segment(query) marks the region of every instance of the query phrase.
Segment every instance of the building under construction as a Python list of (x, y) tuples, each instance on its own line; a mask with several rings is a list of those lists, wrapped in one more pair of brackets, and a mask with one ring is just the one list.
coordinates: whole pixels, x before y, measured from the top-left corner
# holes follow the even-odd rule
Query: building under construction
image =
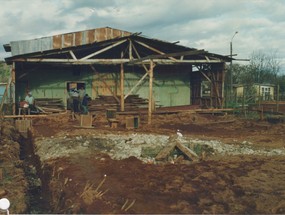
[(89, 110), (94, 111), (113, 108), (120, 112), (146, 110), (150, 123), (152, 114), (158, 107), (193, 106), (201, 108), (222, 108), (224, 104), (224, 93), (225, 63), (231, 61), (228, 57), (180, 45), (176, 42), (169, 42), (146, 37), (139, 33), (133, 33), (111, 28), (105, 27), (27, 40), (12, 41), (4, 46), (6, 52), (11, 52), (11, 56), (5, 59), (6, 63), (11, 65), (11, 77), (7, 86), (8, 91), (5, 95), (10, 97), (9, 101), (13, 102), (13, 114), (17, 114), (18, 103), (23, 99), (28, 91), (32, 91), (38, 105), (43, 110), (57, 110), (66, 109), (70, 89), (84, 87), (87, 93), (92, 99)]

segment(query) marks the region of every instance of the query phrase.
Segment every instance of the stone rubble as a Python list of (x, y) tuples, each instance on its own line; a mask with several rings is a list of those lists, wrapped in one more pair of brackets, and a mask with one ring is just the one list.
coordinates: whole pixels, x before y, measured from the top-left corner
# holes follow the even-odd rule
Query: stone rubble
[[(87, 136), (75, 136), (77, 137), (68, 136), (36, 139), (35, 143), (36, 147), (36, 155), (37, 153), (42, 161), (67, 156), (71, 154), (90, 151), (90, 149), (98, 150), (109, 155), (112, 159), (124, 159), (133, 156), (145, 162), (147, 162), (155, 157), (142, 157), (142, 152), (143, 148), (149, 148), (157, 151), (163, 149), (168, 143), (170, 136), (166, 135), (144, 134), (134, 133), (130, 134), (117, 135), (113, 134), (94, 134)], [(267, 149), (256, 148), (253, 143), (247, 141), (239, 142), (234, 142), (234, 144), (225, 144), (220, 141), (214, 140), (207, 140), (195, 139), (183, 136), (182, 143), (186, 146), (190, 148), (198, 145), (203, 146), (207, 146), (212, 149), (214, 155), (263, 155), (268, 156), (285, 155), (285, 148)]]

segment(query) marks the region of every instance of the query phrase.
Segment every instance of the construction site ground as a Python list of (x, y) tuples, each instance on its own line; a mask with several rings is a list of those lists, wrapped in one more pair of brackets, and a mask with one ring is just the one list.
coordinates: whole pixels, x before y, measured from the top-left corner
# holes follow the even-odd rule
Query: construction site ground
[[(247, 118), (225, 113), (211, 114), (196, 114), (192, 112), (183, 111), (175, 113), (153, 114), (151, 126), (147, 122), (147, 115), (141, 115), (138, 128), (126, 129), (124, 115), (118, 116), (119, 124), (117, 128), (111, 128), (104, 114), (95, 116), (92, 128), (80, 127), (80, 116), (73, 121), (68, 113), (33, 119), (31, 130), (26, 138), (21, 136), (13, 126), (13, 120), (1, 120), (0, 198), (6, 197), (11, 201), (10, 213), (41, 213), (124, 214), (275, 214), (285, 214), (285, 124), (281, 121), (261, 120), (252, 113), (253, 117), (248, 113)], [(198, 156), (192, 158), (176, 147), (172, 147), (165, 159), (155, 159), (160, 152), (174, 143), (181, 144)], [(176, 135), (177, 129), (182, 133), (183, 137)]]

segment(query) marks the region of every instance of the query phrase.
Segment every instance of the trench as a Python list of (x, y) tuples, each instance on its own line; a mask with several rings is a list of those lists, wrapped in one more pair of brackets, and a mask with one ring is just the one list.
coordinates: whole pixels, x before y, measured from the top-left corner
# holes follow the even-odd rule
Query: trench
[[(73, 136), (53, 137), (52, 139), (46, 138), (39, 140), (41, 148), (37, 146), (37, 155), (34, 150), (35, 143), (30, 133), (27, 138), (23, 138), (21, 142), (20, 158), (24, 161), (25, 173), (29, 183), (28, 195), (28, 209), (26, 213), (35, 214), (51, 213), (59, 209), (66, 208), (62, 211), (66, 212), (68, 208), (63, 201), (64, 195), (57, 196), (52, 200), (52, 188), (48, 188), (52, 179), (53, 171), (48, 165), (43, 168), (39, 157), (47, 159), (48, 151), (53, 150), (57, 154), (52, 154), (59, 157), (63, 154), (76, 151), (76, 153), (90, 151), (100, 151), (109, 154), (110, 158), (121, 161), (119, 162), (109, 160), (105, 164), (112, 163), (107, 167), (112, 169), (115, 173), (120, 167), (125, 165), (132, 166), (134, 162), (130, 160), (130, 157), (136, 157), (149, 162), (149, 158), (153, 158), (161, 150), (165, 147), (165, 142), (169, 141), (167, 135), (146, 135), (140, 134), (118, 135), (108, 135), (104, 134), (100, 135)], [(218, 154), (230, 154), (234, 155), (247, 154), (272, 155), (276, 154), (285, 155), (285, 150), (279, 151), (274, 150), (270, 151), (258, 149), (254, 149), (250, 142), (245, 141), (238, 146), (234, 145), (224, 144), (218, 141), (210, 141), (195, 139), (189, 139), (185, 138), (185, 145), (192, 145), (195, 152), (201, 152), (206, 149), (210, 154), (213, 150)], [(160, 184), (154, 180), (157, 176), (154, 172), (152, 176), (147, 176), (142, 181), (151, 179)], [(58, 208), (53, 208), (52, 201), (58, 202)], [(136, 174), (141, 174), (135, 166), (132, 171)], [(100, 180), (98, 171), (93, 177)], [(96, 164), (100, 166), (100, 162), (105, 162), (105, 157)], [(86, 163), (91, 162), (88, 157), (84, 158)], [(174, 171), (171, 175), (174, 176), (181, 173)], [(84, 164), (76, 163), (77, 167), (83, 167)], [(175, 150), (171, 156), (179, 156)], [(150, 169), (150, 167), (143, 166), (140, 168)], [(203, 165), (209, 165), (205, 162), (200, 168), (204, 169)], [(157, 144), (157, 149), (152, 146)], [(102, 166), (102, 170), (104, 170), (106, 166)], [(140, 146), (142, 150), (137, 150)], [(114, 199), (114, 194), (110, 198)], [(151, 167), (152, 168), (159, 168), (159, 164), (158, 167)], [(66, 190), (65, 194), (70, 191)], [(170, 181), (174, 181), (171, 177)]]
[(41, 163), (39, 158), (34, 152), (34, 147), (32, 134), (29, 131), (26, 137), (22, 136), (20, 143), (20, 159), (24, 161), (24, 168), (25, 176), (28, 182), (27, 199), (27, 209), (26, 213), (31, 214), (39, 214), (48, 213), (49, 209), (48, 197), (48, 193), (45, 191), (44, 184), (47, 182), (48, 178), (43, 177), (41, 167)]

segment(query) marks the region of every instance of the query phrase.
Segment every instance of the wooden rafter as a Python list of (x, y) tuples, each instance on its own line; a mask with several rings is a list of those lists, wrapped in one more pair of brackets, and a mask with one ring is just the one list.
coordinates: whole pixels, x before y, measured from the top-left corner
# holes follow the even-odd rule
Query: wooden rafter
[(129, 59), (132, 60), (133, 58), (132, 47), (133, 47), (132, 43), (133, 45), (132, 40), (129, 40)]
[(217, 84), (217, 81), (215, 77), (215, 73), (212, 72), (213, 82), (214, 87), (216, 92), (217, 97), (218, 101), (217, 99), (218, 103), (218, 106), (221, 106), (222, 103), (221, 102), (219, 91)]
[(91, 59), (90, 58), (95, 56), (106, 51), (115, 47), (125, 42), (126, 41), (128, 40), (125, 39), (116, 43), (106, 47), (98, 51), (84, 57), (80, 59), (79, 60), (79, 61), (83, 61), (87, 59)]
[[(135, 42), (153, 51), (160, 54), (165, 54), (165, 53), (148, 45), (139, 41), (135, 40)], [(178, 60), (174, 58), (172, 58), (174, 57), (170, 57), (168, 58), (174, 61)]]
[[(90, 59), (84, 60), (64, 59), (59, 59), (51, 58), (53, 59), (33, 58), (19, 58), (14, 60), (14, 62), (23, 62), (44, 63), (52, 63), (67, 64), (82, 65), (95, 64), (110, 65), (114, 65), (124, 63), (128, 63), (131, 61), (128, 59)], [(191, 64), (212, 63), (220, 63), (224, 61), (218, 60), (210, 60), (209, 62), (206, 60), (177, 60), (174, 62), (173, 60), (163, 59), (152, 59), (153, 62), (157, 64), (173, 65), (176, 64)], [(150, 64), (150, 60), (149, 59), (138, 63), (139, 64)], [(133, 66), (133, 63), (129, 64)]]
[[(203, 50), (193, 50), (195, 51), (190, 51), (178, 52), (166, 54), (152, 55), (147, 56), (142, 58), (136, 59), (132, 61), (130, 61), (130, 64), (134, 64), (147, 60), (152, 59), (154, 60), (164, 58), (176, 57), (179, 56), (183, 58), (180, 58), (180, 61), (184, 59), (184, 56), (197, 55), (205, 53), (205, 51)], [(210, 59), (208, 58), (205, 60), (210, 61)], [(175, 63), (177, 60), (179, 59), (175, 59)]]
[(78, 60), (73, 51), (71, 49), (69, 52), (70, 54), (74, 60)]
[[(138, 58), (140, 59), (141, 57), (136, 48), (134, 44), (132, 42), (132, 47), (134, 50)], [(148, 70), (144, 64), (142, 64), (142, 65), (146, 72), (148, 72)]]

